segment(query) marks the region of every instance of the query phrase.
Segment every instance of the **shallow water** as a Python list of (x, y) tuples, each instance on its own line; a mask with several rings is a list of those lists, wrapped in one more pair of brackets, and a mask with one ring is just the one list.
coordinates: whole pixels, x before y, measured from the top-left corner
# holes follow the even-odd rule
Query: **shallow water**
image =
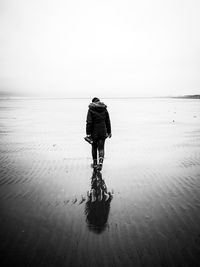
[(106, 187), (104, 198), (91, 196), (93, 186), (90, 145), (84, 141), (88, 100), (60, 99), (13, 99), (9, 100), (0, 100), (0, 212), (1, 240), (0, 251), (2, 266), (13, 266), (17, 264), (23, 266), (181, 266), (195, 266), (199, 262), (200, 242), (200, 199), (199, 195), (200, 183), (200, 109), (199, 100), (179, 99), (106, 99), (112, 123), (113, 138), (106, 140), (106, 155), (101, 177)]

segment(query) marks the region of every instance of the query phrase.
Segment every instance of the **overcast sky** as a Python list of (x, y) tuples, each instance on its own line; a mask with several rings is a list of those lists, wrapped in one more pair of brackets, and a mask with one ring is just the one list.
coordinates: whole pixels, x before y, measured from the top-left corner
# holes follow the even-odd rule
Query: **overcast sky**
[(87, 97), (96, 96), (103, 97), (172, 95), (195, 94), (200, 93), (200, 0), (194, 0), (95, 0), (0, 0), (0, 92), (19, 94), (49, 96)]

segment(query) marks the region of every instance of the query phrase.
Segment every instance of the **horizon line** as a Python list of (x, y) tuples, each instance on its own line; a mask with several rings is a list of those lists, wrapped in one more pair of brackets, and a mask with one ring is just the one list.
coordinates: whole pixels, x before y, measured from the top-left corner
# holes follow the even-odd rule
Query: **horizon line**
[[(93, 97), (75, 97), (57, 96), (21, 96), (11, 96), (6, 95), (8, 96), (0, 96), (0, 99), (90, 99)], [(136, 99), (140, 98), (141, 99), (148, 98), (152, 99), (153, 98), (178, 98), (195, 97), (200, 98), (200, 95), (198, 94), (194, 94), (190, 95), (178, 95), (174, 96), (170, 95), (162, 96), (129, 96), (111, 97), (99, 97), (102, 99)]]

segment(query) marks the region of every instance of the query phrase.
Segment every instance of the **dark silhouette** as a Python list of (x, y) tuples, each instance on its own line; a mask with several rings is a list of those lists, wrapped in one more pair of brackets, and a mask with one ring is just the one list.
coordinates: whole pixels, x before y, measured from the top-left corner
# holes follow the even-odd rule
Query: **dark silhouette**
[[(105, 140), (107, 137), (111, 138), (111, 125), (108, 111), (107, 110), (107, 106), (96, 97), (92, 99), (92, 103), (90, 103), (89, 108), (87, 115), (86, 126), (86, 141), (87, 141), (92, 144), (92, 149), (93, 167), (99, 169), (97, 170), (101, 170), (103, 165), (104, 155), (105, 154), (104, 149)], [(99, 156), (99, 163), (98, 160), (97, 156)], [(97, 154), (97, 150), (99, 152), (98, 155)]]
[(94, 169), (93, 174), (91, 180), (91, 189), (88, 195), (88, 200), (86, 203), (85, 209), (86, 219), (88, 226), (89, 230), (99, 234), (100, 233), (104, 231), (106, 227), (110, 209), (110, 205), (112, 198), (112, 194), (109, 192), (107, 192), (107, 188), (105, 182), (102, 178), (102, 175), (100, 171)]

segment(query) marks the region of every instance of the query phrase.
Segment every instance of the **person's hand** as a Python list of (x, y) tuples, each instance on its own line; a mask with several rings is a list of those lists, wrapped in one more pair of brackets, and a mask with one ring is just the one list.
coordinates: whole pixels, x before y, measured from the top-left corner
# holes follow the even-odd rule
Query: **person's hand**
[(109, 135), (108, 133), (108, 137), (111, 138), (112, 136), (111, 132)]

